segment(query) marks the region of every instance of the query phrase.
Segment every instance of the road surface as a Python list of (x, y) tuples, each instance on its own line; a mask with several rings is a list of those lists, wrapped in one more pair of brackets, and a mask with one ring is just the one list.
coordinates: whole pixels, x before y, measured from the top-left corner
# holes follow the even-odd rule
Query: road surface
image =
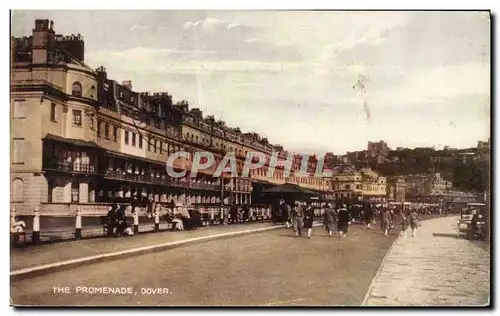
[[(11, 301), (16, 305), (48, 305), (52, 306), (71, 305), (100, 306), (304, 306), (360, 305), (368, 288), (385, 254), (397, 235), (384, 237), (378, 228), (367, 229), (360, 225), (353, 225), (346, 239), (341, 239), (336, 235), (330, 239), (322, 227), (313, 228), (313, 238), (295, 237), (291, 230), (281, 229), (234, 238), (224, 239), (157, 252), (120, 260), (89, 265), (11, 283)], [(82, 294), (83, 290), (95, 287), (119, 287), (133, 294)], [(161, 289), (160, 293), (152, 294), (153, 289)], [(54, 293), (54, 287), (58, 287), (58, 293)], [(149, 290), (149, 294), (141, 293)]]

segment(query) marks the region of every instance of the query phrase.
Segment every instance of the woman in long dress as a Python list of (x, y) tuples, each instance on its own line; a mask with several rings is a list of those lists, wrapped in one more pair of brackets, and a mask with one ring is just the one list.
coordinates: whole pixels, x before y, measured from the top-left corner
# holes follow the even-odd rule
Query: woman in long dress
[(345, 238), (347, 234), (350, 220), (350, 214), (346, 207), (345, 203), (339, 210), (338, 217), (338, 227), (340, 234), (341, 238)]
[(372, 207), (370, 204), (366, 204), (365, 207), (364, 212), (363, 212), (365, 224), (366, 224), (369, 230), (374, 216)]
[(313, 223), (314, 217), (313, 209), (315, 207), (310, 204), (306, 206), (306, 209), (304, 213), (304, 228), (307, 229), (307, 237), (310, 238), (311, 236)]

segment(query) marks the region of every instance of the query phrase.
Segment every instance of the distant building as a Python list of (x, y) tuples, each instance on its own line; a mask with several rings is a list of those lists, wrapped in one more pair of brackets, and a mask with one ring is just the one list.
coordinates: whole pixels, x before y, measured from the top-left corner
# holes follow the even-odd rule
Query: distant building
[(397, 202), (404, 202), (406, 197), (406, 191), (405, 187), (406, 185), (404, 177), (399, 176), (397, 177), (392, 177), (388, 179), (387, 184), (387, 196), (388, 200), (391, 200)]
[(367, 155), (368, 157), (387, 156), (389, 150), (386, 142), (382, 141), (378, 141), (380, 142), (368, 142), (367, 151)]
[(407, 197), (412, 198), (420, 197), (428, 195), (444, 194), (449, 191), (452, 187), (452, 182), (444, 180), (441, 176), (439, 172), (434, 174), (430, 174), (408, 175), (405, 180), (406, 194)]
[(346, 164), (337, 165), (333, 170), (332, 185), (331, 189), (333, 190), (335, 199), (339, 201), (349, 201), (353, 202), (363, 200), (384, 201), (387, 193), (387, 185), (385, 177), (381, 177), (375, 172), (367, 168), (366, 169), (356, 170), (353, 166)]
[(417, 174), (415, 175), (409, 175), (405, 176), (405, 195), (410, 198), (419, 196), (427, 194), (426, 193), (427, 187), (426, 183), (428, 179), (428, 175), (422, 174)]
[(452, 182), (444, 180), (441, 176), (440, 173), (435, 173), (434, 175), (430, 177), (427, 181), (427, 194), (433, 194), (442, 192), (446, 192), (452, 188)]
[(477, 160), (479, 157), (480, 156), (473, 152), (462, 152), (457, 155), (459, 158), (464, 163), (471, 161)]

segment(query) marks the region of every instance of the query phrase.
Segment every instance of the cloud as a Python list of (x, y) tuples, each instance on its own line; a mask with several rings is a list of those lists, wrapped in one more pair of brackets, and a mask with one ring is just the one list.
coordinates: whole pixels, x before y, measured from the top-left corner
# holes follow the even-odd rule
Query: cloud
[(397, 106), (403, 103), (425, 103), (427, 102), (438, 103), (448, 98), (455, 98), (466, 95), (483, 95), (488, 96), (490, 93), (490, 68), (485, 65), (474, 63), (468, 63), (466, 64), (445, 66), (441, 65), (433, 68), (417, 70), (407, 75), (404, 81), (398, 85), (383, 91), (375, 91), (373, 94), (373, 99), (379, 103), (394, 104)]
[(108, 51), (104, 50), (86, 55), (89, 62), (95, 65), (106, 64), (114, 68), (123, 71), (130, 71), (155, 74), (159, 73), (182, 74), (209, 75), (213, 73), (230, 73), (234, 72), (257, 73), (281, 73), (302, 66), (297, 63), (280, 63), (246, 60), (215, 60), (211, 57), (218, 55), (213, 51), (197, 51), (183, 50), (161, 49), (154, 49), (142, 47), (138, 47), (122, 51)]
[(207, 17), (206, 19), (193, 22), (194, 21), (188, 21), (183, 24), (183, 29), (191, 29), (199, 31), (210, 32), (216, 31), (218, 29), (224, 29), (228, 30), (241, 25), (236, 23), (232, 23), (215, 18), (211, 17)]
[(229, 30), (233, 28), (242, 26), (241, 24), (237, 23), (232, 23), (228, 25), (227, 28)]

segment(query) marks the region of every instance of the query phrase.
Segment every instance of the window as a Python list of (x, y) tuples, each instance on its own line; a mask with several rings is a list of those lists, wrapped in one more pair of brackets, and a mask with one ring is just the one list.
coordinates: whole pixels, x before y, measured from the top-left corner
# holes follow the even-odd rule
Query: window
[(134, 146), (135, 148), (136, 144), (136, 134), (135, 133), (131, 133), (132, 135), (132, 146)]
[(104, 135), (106, 139), (109, 139), (109, 125), (110, 124), (106, 123), (104, 125)]
[(101, 123), (103, 122), (99, 121), (98, 120), (97, 133), (98, 137), (99, 137), (103, 136), (101, 134)]
[(143, 139), (142, 135), (139, 135), (139, 148), (141, 148), (142, 150), (143, 146)]
[(95, 122), (94, 117), (91, 117), (89, 122), (90, 126), (90, 128), (91, 130), (95, 130)]
[(55, 103), (51, 103), (51, 109), (50, 116), (51, 122), (56, 122), (56, 105)]
[(14, 118), (17, 119), (23, 119), (25, 118), (26, 106), (26, 101), (24, 100), (15, 100), (14, 105)]
[(348, 183), (346, 186), (345, 184), (345, 189), (348, 190), (350, 189), (350, 185)]
[(17, 139), (13, 139), (13, 163), (17, 164), (21, 164), (24, 163), (24, 139), (20, 138), (15, 138)]
[(71, 187), (71, 202), (79, 202), (79, 183), (77, 182), (72, 182)]
[(24, 189), (23, 191), (24, 184), (22, 180), (18, 178), (17, 178), (13, 180), (12, 187), (12, 201), (15, 202), (22, 202), (24, 198)]
[(128, 131), (124, 131), (125, 135), (124, 136), (124, 142), (127, 146), (129, 143), (129, 133)]
[(159, 150), (161, 155), (163, 152), (163, 147), (162, 149), (163, 145), (162, 147), (162, 142), (160, 139), (158, 146), (159, 144)]
[(152, 137), (150, 136), (148, 136), (148, 151), (151, 151), (152, 143)]
[(73, 126), (77, 127), (81, 127), (82, 125), (82, 111), (80, 110), (74, 110), (72, 111), (73, 115)]
[(79, 97), (83, 96), (82, 95), (82, 86), (80, 82), (74, 82), (72, 86), (72, 96)]
[(117, 142), (115, 141), (117, 141), (118, 128), (115, 126), (113, 126), (113, 141)]
[(155, 138), (154, 143), (154, 151), (156, 154), (157, 150), (157, 141)]

